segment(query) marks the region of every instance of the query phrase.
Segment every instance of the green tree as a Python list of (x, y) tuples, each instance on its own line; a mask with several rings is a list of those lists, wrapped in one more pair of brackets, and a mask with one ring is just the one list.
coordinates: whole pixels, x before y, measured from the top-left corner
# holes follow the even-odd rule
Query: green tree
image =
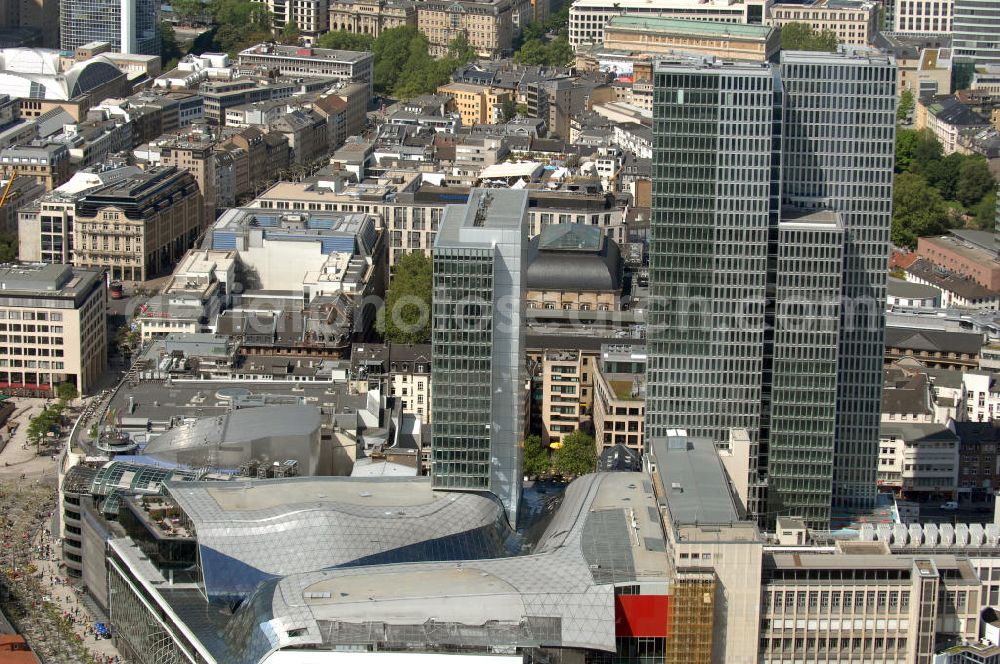
[(979, 229), (993, 231), (1000, 223), (1000, 219), (997, 210), (997, 192), (993, 191), (986, 195), (974, 208), (973, 213), (976, 221), (976, 225)]
[(388, 291), (385, 308), (382, 315), (385, 340), (394, 343), (427, 343), (430, 339), (431, 298), (432, 290), (432, 261), (421, 252), (404, 255), (397, 265)]
[(897, 128), (895, 146), (895, 169), (897, 173), (910, 170), (912, 164), (914, 149), (917, 139), (917, 131), (909, 129)]
[(234, 55), (239, 51), (251, 45), (272, 39), (270, 16), (266, 4), (247, 0), (215, 0), (208, 6), (213, 23), (217, 26), (213, 44), (220, 50)]
[(503, 101), (501, 105), (501, 111), (502, 121), (506, 123), (515, 118), (518, 112), (517, 103), (512, 97), (508, 96)]
[(925, 177), (930, 185), (938, 190), (944, 200), (948, 201), (956, 200), (957, 188), (960, 177), (960, 170), (966, 160), (965, 156), (958, 153), (952, 153), (940, 159), (933, 160), (920, 166), (919, 170)]
[(161, 44), (161, 61), (164, 65), (164, 69), (168, 71), (174, 68), (179, 60), (184, 54), (177, 41), (175, 32), (173, 26), (169, 23), (164, 21), (160, 23), (159, 28)]
[(371, 35), (353, 33), (342, 31), (331, 31), (320, 36), (317, 41), (317, 46), (323, 48), (357, 51), (371, 51), (373, 47), (374, 39)]
[(17, 259), (18, 249), (17, 235), (3, 233), (5, 234), (0, 234), (0, 263), (9, 263), (13, 262)]
[(913, 111), (915, 107), (915, 99), (912, 90), (908, 89), (904, 89), (900, 96), (896, 113), (897, 121), (902, 122), (906, 120)]
[(56, 393), (59, 399), (64, 402), (68, 402), (77, 398), (79, 394), (75, 385), (70, 382), (64, 382), (57, 385)]
[(566, 37), (560, 36), (547, 42), (540, 38), (525, 41), (514, 55), (515, 62), (523, 64), (550, 66), (567, 66), (573, 63), (574, 53)]
[(996, 188), (996, 184), (985, 159), (979, 156), (966, 157), (960, 166), (955, 193), (955, 198), (967, 208), (974, 207), (988, 194), (994, 192)]
[(476, 59), (478, 55), (476, 51), (471, 45), (465, 32), (461, 32), (449, 43), (448, 52), (448, 57), (455, 63), (456, 67), (466, 64)]
[(916, 132), (916, 137), (913, 145), (913, 149), (911, 170), (915, 172), (922, 172), (925, 167), (932, 162), (941, 159), (943, 155), (943, 148), (937, 138), (930, 129), (923, 129)]
[(298, 44), (301, 36), (301, 32), (295, 21), (288, 21), (282, 29), (281, 40), (283, 44), (292, 45)]
[(933, 235), (943, 232), (947, 226), (947, 213), (943, 200), (937, 190), (930, 186), (924, 177), (915, 173), (905, 172), (896, 176), (893, 194), (893, 213), (891, 233), (893, 244), (914, 248), (918, 237)]
[(174, 14), (183, 23), (190, 23), (203, 17), (205, 13), (205, 7), (202, 0), (171, 0), (170, 5)]
[(596, 471), (598, 458), (594, 438), (582, 431), (578, 430), (566, 436), (561, 440), (562, 446), (556, 450), (553, 456), (553, 465), (556, 472), (565, 477), (575, 477)]
[(523, 458), (524, 474), (530, 478), (537, 478), (551, 473), (552, 461), (548, 450), (542, 443), (541, 438), (537, 435), (528, 435), (524, 441), (524, 451)]
[(808, 23), (792, 22), (781, 26), (780, 31), (781, 50), (817, 51), (836, 52), (839, 41), (835, 32), (828, 30), (817, 32)]

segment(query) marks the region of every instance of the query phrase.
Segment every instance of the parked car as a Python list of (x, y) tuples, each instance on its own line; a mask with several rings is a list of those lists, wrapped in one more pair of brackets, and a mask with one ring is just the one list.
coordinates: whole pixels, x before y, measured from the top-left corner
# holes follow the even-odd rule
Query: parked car
[(956, 501), (948, 501), (941, 505), (941, 509), (947, 511), (953, 511), (958, 510), (959, 506)]

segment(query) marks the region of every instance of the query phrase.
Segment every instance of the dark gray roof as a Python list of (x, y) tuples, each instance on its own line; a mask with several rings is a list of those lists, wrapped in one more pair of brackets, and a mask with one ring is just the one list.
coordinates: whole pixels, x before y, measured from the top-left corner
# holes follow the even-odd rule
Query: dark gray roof
[(941, 293), (940, 289), (929, 285), (910, 282), (900, 279), (889, 277), (887, 286), (890, 297), (914, 299), (928, 299), (940, 297)]
[(666, 497), (667, 505), (674, 526), (693, 525), (729, 525), (740, 521), (740, 515), (733, 497), (729, 480), (712, 440), (705, 438), (692, 438), (685, 435), (677, 435), (653, 439), (649, 443)]
[(908, 442), (954, 441), (958, 438), (953, 431), (943, 424), (934, 423), (888, 422), (884, 422), (880, 424), (881, 435), (894, 435)]
[(882, 414), (931, 414), (931, 410), (929, 405), (927, 376), (922, 373), (907, 375), (898, 381), (891, 378), (894, 372), (890, 369), (886, 371), (887, 380), (882, 398)]
[(530, 241), (528, 253), (527, 288), (531, 290), (576, 291), (619, 291), (622, 286), (622, 260), (617, 244), (605, 236), (595, 227), (573, 224), (560, 224), (544, 228), (541, 234)]
[(954, 96), (948, 96), (933, 99), (927, 104), (928, 112), (934, 115), (939, 121), (952, 126), (964, 127), (975, 126), (989, 126), (988, 119), (973, 111)]
[(886, 326), (886, 347), (908, 350), (935, 352), (953, 352), (977, 355), (982, 347), (983, 339), (982, 334), (967, 332), (954, 332), (939, 330), (910, 328)]
[(962, 443), (985, 442), (987, 441), (1000, 442), (1000, 422), (954, 422), (955, 432)]

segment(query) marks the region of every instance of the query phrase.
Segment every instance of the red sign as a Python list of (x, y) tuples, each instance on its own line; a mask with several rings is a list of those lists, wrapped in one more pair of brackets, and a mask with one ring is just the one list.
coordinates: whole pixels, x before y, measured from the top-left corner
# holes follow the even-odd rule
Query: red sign
[(669, 632), (670, 602), (669, 595), (615, 595), (615, 631), (617, 637), (667, 637)]

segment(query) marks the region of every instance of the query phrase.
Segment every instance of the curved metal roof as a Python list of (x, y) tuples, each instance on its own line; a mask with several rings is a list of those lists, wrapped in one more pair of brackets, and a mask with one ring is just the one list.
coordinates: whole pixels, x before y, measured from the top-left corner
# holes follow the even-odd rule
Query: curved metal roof
[(237, 610), (218, 645), (226, 649), (223, 659), (238, 664), (262, 662), (271, 653), (284, 648), (330, 649), (352, 647), (386, 650), (416, 644), (435, 652), (466, 648), (545, 646), (615, 651), (614, 583), (667, 578), (667, 564), (661, 528), (651, 488), (634, 473), (606, 473), (582, 477), (568, 487), (564, 500), (532, 554), (505, 558), (367, 566), (301, 573), (267, 581)]
[(492, 495), (432, 491), (428, 479), (316, 477), (269, 480), (250, 480), (221, 483), (167, 483), (166, 487), (192, 524), (197, 537), (206, 592), (210, 599), (234, 600), (250, 593), (263, 581), (275, 577), (346, 565), (364, 565), (421, 560), (450, 560), (507, 555), (504, 543), (510, 533), (501, 505)]
[(621, 289), (623, 265), (618, 246), (614, 241), (604, 236), (599, 229), (577, 224), (559, 224), (543, 228), (542, 234), (532, 239), (529, 244), (526, 283), (528, 290), (549, 291), (617, 291)]

